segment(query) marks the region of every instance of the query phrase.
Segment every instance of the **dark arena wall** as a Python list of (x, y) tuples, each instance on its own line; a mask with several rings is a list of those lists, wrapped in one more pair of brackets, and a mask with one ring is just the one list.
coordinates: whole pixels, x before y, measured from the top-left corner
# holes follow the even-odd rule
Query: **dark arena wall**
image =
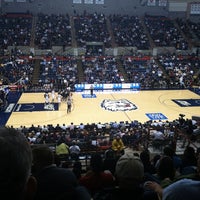
[[(33, 14), (41, 13), (48, 14), (63, 14), (67, 13), (71, 15), (76, 14), (82, 14), (83, 12), (92, 13), (96, 12), (98, 13), (102, 13), (106, 15), (113, 14), (123, 14), (136, 15), (141, 16), (145, 14), (169, 16), (184, 17), (188, 17), (188, 10), (190, 2), (195, 2), (192, 0), (166, 0), (165, 5), (159, 3), (165, 1), (161, 0), (157, 0), (153, 1), (149, 0), (55, 0), (13, 0), (13, 2), (9, 0), (1, 0), (1, 5), (0, 3), (2, 13), (13, 12), (29, 12)], [(155, 5), (149, 5), (149, 2), (155, 2)]]

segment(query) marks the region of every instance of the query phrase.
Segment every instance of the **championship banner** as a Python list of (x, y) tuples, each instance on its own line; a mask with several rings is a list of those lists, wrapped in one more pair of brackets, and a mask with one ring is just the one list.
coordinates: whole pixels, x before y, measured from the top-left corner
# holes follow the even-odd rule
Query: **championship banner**
[(93, 4), (93, 0), (84, 0), (84, 3), (87, 4)]
[(200, 3), (191, 3), (190, 10), (190, 14), (200, 14)]
[(161, 6), (166, 7), (167, 5), (167, 0), (159, 0), (158, 5)]
[(147, 6), (156, 6), (156, 0), (148, 0), (147, 2)]
[(76, 4), (81, 4), (82, 2), (82, 0), (73, 0), (73, 3)]
[(4, 2), (14, 2), (14, 0), (4, 0)]
[(96, 0), (95, 3), (98, 4), (104, 4), (104, 0)]

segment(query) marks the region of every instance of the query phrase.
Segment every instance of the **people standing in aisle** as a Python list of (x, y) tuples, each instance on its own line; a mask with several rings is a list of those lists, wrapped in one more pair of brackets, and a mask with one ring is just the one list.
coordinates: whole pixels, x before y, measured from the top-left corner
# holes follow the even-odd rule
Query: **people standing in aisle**
[(72, 104), (72, 99), (71, 98), (67, 98), (67, 113), (70, 113), (71, 112)]
[(49, 100), (50, 96), (49, 96), (48, 92), (45, 92), (44, 96), (45, 100), (45, 105), (49, 104)]

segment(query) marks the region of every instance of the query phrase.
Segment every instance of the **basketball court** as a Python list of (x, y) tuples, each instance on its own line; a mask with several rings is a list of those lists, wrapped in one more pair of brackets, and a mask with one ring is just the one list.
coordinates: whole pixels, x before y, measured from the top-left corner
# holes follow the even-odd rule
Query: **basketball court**
[(172, 121), (179, 118), (179, 114), (184, 114), (186, 118), (192, 118), (192, 116), (200, 116), (200, 96), (197, 94), (189, 90), (162, 90), (150, 91), (152, 90), (144, 91), (110, 91), (98, 92), (94, 91), (94, 96), (90, 95), (88, 89), (84, 92), (74, 92), (72, 97), (73, 101), (72, 112), (67, 115), (67, 106), (66, 102), (63, 102), (59, 105), (56, 100), (48, 105), (45, 105), (44, 93), (22, 93), (16, 101), (9, 103), (8, 107), (2, 116), (8, 115), (5, 125), (12, 126), (16, 128), (22, 125), (28, 127), (32, 125), (38, 126), (39, 125), (46, 125), (50, 124), (55, 125), (60, 124), (60, 125), (64, 124), (68, 125), (72, 122), (76, 125), (90, 123), (99, 123), (127, 121), (129, 122), (136, 120), (143, 123), (150, 120), (164, 120)]

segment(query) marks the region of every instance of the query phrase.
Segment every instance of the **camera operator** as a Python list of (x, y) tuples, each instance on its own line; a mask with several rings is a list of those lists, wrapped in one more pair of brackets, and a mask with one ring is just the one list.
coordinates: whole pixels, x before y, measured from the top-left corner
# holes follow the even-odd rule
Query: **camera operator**
[(183, 127), (185, 125), (185, 121), (187, 120), (184, 119), (185, 115), (183, 114), (179, 114), (179, 119), (178, 119), (180, 127)]

